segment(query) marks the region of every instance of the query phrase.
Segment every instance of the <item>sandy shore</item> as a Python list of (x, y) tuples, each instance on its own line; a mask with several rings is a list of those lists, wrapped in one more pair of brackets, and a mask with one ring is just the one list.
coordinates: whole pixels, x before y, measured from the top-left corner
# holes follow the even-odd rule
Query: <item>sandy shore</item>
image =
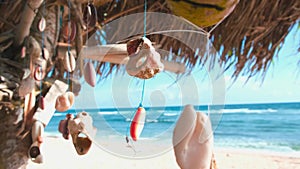
[[(99, 148), (93, 144), (89, 153), (83, 156), (78, 156), (71, 141), (60, 138), (47, 137), (44, 141), (44, 145), (42, 151), (45, 159), (43, 164), (37, 164), (30, 162), (28, 168), (29, 169), (64, 169), (68, 168), (73, 169), (84, 169), (88, 168), (93, 169), (134, 169), (132, 168), (141, 169), (178, 169), (173, 152), (170, 150), (158, 155), (148, 158), (137, 159), (120, 157), (112, 154)], [(300, 169), (300, 154), (274, 153), (258, 151), (251, 151), (236, 149), (215, 149), (215, 155), (219, 169)], [(111, 145), (116, 143), (110, 142), (106, 144)], [(128, 151), (132, 151), (128, 147)], [(116, 144), (115, 147), (119, 147)]]

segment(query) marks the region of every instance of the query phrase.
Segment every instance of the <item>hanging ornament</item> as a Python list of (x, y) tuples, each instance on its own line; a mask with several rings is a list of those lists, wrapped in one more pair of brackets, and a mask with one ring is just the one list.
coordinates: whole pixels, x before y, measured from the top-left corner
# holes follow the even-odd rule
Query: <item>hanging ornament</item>
[(62, 32), (64, 40), (67, 42), (73, 42), (75, 40), (77, 31), (76, 25), (73, 21), (70, 21), (66, 22), (63, 26), (63, 32)]
[(152, 45), (151, 41), (145, 37), (141, 39), (135, 40), (128, 43), (127, 44), (127, 51), (129, 56), (129, 60), (126, 66), (126, 70), (129, 75), (137, 77), (143, 79), (148, 79), (153, 77), (164, 69), (164, 66), (162, 62), (161, 63), (161, 58), (159, 53), (155, 51), (155, 49)]
[(67, 92), (57, 97), (55, 105), (55, 109), (60, 112), (64, 112), (68, 110), (74, 103), (74, 97), (75, 97), (73, 93), (71, 92)]
[(88, 3), (85, 9), (84, 8), (83, 19), (85, 23), (88, 27), (95, 27), (97, 22), (97, 11), (96, 7), (91, 3)]
[(38, 29), (41, 33), (42, 32), (45, 30), (46, 26), (46, 19), (42, 16), (38, 23)]
[(67, 51), (64, 58), (63, 63), (65, 70), (69, 72), (73, 72), (75, 69), (76, 65), (76, 61), (74, 55), (69, 51)]
[(146, 112), (144, 108), (142, 107), (138, 107), (138, 108), (132, 121), (130, 127), (130, 134), (133, 140), (136, 141), (139, 139), (140, 135), (142, 132), (144, 127), (146, 116)]
[(96, 84), (96, 72), (92, 63), (93, 62), (87, 62), (84, 69), (84, 78), (87, 83), (91, 86), (94, 87)]

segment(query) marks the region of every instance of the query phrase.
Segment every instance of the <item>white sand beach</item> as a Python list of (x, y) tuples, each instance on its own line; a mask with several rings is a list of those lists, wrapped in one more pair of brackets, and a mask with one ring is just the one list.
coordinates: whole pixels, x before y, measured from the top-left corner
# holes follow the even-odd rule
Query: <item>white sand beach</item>
[[(73, 145), (71, 140), (65, 140), (59, 137), (46, 137), (44, 140), (44, 145), (42, 151), (44, 155), (44, 164), (37, 164), (30, 162), (27, 169), (64, 169), (68, 168), (73, 169), (84, 169), (88, 168), (93, 169), (135, 169), (178, 169), (173, 151), (171, 150), (165, 153), (150, 158), (134, 159), (126, 158), (114, 155), (100, 148), (93, 144), (88, 154), (82, 156), (78, 156)], [(215, 151), (215, 155), (219, 169), (300, 169), (300, 154), (277, 153), (273, 153), (260, 151), (235, 149), (217, 148)], [(114, 146), (115, 142), (107, 142), (110, 146)]]

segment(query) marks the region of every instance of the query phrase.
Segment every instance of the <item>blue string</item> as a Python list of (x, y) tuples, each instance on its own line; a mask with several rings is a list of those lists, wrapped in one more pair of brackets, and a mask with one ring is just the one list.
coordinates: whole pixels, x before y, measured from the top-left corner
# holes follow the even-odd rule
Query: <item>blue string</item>
[(141, 96), (141, 100), (139, 106), (139, 107), (143, 107), (143, 102), (145, 90), (145, 78), (143, 81), (142, 93)]
[[(146, 33), (147, 19), (146, 20), (147, 12), (147, 0), (144, 0), (144, 37), (146, 37)], [(140, 107), (142, 107), (143, 99), (144, 99), (145, 85), (145, 80), (144, 78), (142, 91), (141, 100), (139, 106)]]
[[(68, 56), (70, 53), (70, 43), (71, 45), (70, 38), (71, 33), (70, 35), (71, 31), (70, 33), (71, 27), (71, 4), (70, 0), (68, 2), (69, 11), (68, 16), (68, 30), (69, 28), (68, 33)], [(71, 73), (67, 72), (67, 83), (69, 87), (70, 79), (70, 74)]]
[(147, 0), (144, 0), (144, 37), (146, 37), (146, 22), (147, 18), (146, 20), (147, 12)]
[[(146, 37), (146, 29), (147, 21), (146, 23), (147, 19), (146, 20), (147, 12), (147, 0), (144, 0), (144, 37)], [(144, 106), (142, 105), (144, 97), (145, 89), (145, 80), (144, 78), (142, 90), (141, 100), (139, 106), (140, 107)]]

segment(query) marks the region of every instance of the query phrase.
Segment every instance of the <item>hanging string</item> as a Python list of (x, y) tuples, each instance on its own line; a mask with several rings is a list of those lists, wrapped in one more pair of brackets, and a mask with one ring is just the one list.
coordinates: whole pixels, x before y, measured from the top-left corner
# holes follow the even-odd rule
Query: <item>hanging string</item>
[[(144, 37), (146, 37), (146, 33), (147, 21), (147, 17), (146, 19), (147, 15), (147, 0), (144, 0)], [(143, 103), (145, 88), (145, 80), (144, 78), (143, 83), (142, 92), (139, 106), (140, 107), (144, 106), (142, 105)]]
[[(67, 57), (70, 57), (71, 47), (71, 42), (70, 38), (71, 34), (71, 4), (70, 0), (68, 2), (68, 9), (69, 7), (68, 16), (68, 49), (67, 47), (68, 54), (69, 56)], [(69, 87), (70, 85), (70, 72), (67, 71), (67, 83)]]
[[(44, 35), (45, 37), (44, 32), (43, 30), (41, 33), (41, 47), (42, 51), (41, 49), (42, 53), (41, 52), (42, 56), (39, 56), (43, 59), (45, 58), (43, 58), (45, 53), (44, 52)], [(41, 100), (42, 95), (43, 83), (43, 79), (41, 79), (40, 82), (40, 93), (39, 95)], [(45, 1), (43, 1), (43, 5), (42, 16), (40, 17), (44, 17), (43, 14), (44, 16), (45, 6)], [(43, 73), (46, 73), (44, 72), (42, 72), (42, 75), (43, 77)], [(42, 69), (43, 71), (43, 68)]]
[(144, 78), (143, 83), (142, 90), (140, 102), (139, 107), (143, 107), (143, 103), (145, 90), (145, 80)]

